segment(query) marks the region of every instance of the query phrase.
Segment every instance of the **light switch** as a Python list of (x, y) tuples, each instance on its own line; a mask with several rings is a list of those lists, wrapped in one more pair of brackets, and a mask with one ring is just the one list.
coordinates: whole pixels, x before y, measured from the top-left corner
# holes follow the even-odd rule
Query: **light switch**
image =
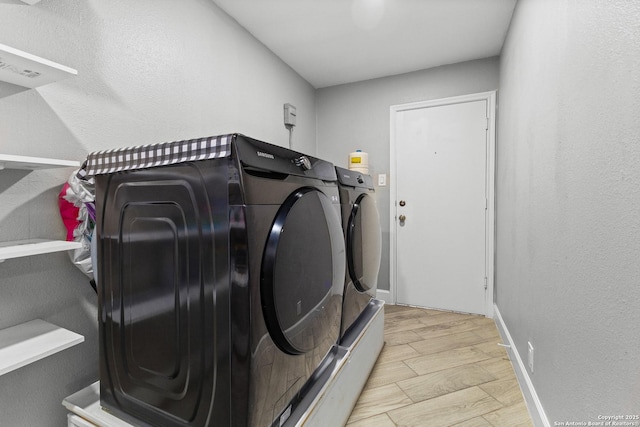
[(386, 186), (386, 174), (378, 174), (378, 186)]

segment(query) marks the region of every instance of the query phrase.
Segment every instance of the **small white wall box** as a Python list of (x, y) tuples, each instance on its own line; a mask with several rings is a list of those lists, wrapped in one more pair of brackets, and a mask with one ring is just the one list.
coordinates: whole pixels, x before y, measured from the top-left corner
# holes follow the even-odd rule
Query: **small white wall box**
[(284, 124), (287, 126), (295, 126), (296, 124), (296, 107), (291, 104), (287, 103), (285, 104), (284, 105)]

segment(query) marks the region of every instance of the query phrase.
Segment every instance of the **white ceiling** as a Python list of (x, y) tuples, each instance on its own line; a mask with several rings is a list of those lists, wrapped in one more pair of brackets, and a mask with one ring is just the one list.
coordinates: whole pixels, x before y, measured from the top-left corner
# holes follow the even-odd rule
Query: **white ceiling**
[(507, 32), (516, 0), (212, 0), (221, 8), (316, 88), (324, 87), (415, 71), (442, 65), (499, 55)]

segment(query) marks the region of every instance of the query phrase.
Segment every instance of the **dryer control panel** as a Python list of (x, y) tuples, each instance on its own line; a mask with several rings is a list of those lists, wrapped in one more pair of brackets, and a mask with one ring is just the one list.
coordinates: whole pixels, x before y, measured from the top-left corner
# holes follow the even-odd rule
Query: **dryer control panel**
[(335, 169), (332, 163), (282, 147), (257, 140), (239, 134), (234, 135), (235, 141), (235, 153), (242, 166), (259, 170), (284, 174), (301, 176), (328, 181), (337, 181)]
[(374, 189), (373, 179), (370, 175), (364, 174), (360, 172), (342, 168), (340, 167), (335, 167), (339, 183), (343, 185), (353, 187), (361, 188)]

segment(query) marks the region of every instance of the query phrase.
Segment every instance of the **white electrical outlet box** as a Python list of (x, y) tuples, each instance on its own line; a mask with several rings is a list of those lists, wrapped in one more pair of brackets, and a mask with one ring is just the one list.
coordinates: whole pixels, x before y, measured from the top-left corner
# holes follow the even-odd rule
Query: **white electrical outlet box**
[(295, 126), (296, 124), (296, 107), (291, 104), (287, 103), (285, 104), (284, 105), (284, 122), (285, 126)]
[(378, 174), (378, 186), (386, 186), (387, 179), (386, 178), (386, 174)]
[(527, 359), (530, 372), (533, 373), (534, 371), (534, 348), (530, 341), (529, 343), (528, 341), (528, 357)]

